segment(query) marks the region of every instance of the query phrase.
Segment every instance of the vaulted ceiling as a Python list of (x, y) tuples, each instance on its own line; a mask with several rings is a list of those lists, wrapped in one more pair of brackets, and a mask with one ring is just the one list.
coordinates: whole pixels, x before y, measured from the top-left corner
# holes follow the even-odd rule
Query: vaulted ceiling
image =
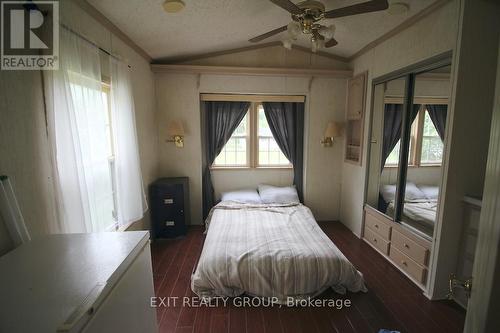
[[(291, 22), (290, 14), (267, 0), (184, 0), (186, 7), (180, 13), (170, 14), (163, 11), (162, 5), (165, 0), (86, 0), (103, 14), (155, 60), (167, 60), (187, 56), (191, 56), (254, 45), (247, 41), (251, 38)], [(406, 14), (392, 15), (385, 11), (327, 20), (324, 23), (337, 25), (335, 37), (340, 44), (322, 51), (348, 58), (369, 43), (378, 38), (436, 1), (437, 0), (396, 0), (409, 4), (410, 9)], [(328, 10), (366, 1), (367, 0), (322, 0)], [(285, 32), (260, 42), (264, 43), (283, 40), (287, 36)], [(301, 36), (295, 43), (308, 48), (311, 44), (306, 36)], [(300, 1), (292, 0), (296, 3)]]

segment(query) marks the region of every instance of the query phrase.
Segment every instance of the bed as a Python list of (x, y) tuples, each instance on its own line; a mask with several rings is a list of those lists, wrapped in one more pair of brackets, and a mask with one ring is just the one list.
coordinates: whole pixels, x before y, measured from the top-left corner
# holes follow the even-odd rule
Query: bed
[(323, 232), (316, 222), (310, 210), (300, 203), (280, 204), (251, 204), (223, 201), (213, 208), (206, 222), (207, 233), (204, 246), (197, 266), (192, 276), (191, 287), (194, 293), (203, 298), (209, 298), (217, 296), (235, 297), (243, 294), (261, 297), (271, 297), (281, 303), (287, 302), (288, 298), (301, 299), (317, 296), (327, 289), (332, 287), (338, 293), (366, 291), (362, 274), (357, 270)]
[[(407, 183), (406, 187), (405, 198), (402, 215), (402, 221), (410, 225), (427, 234), (432, 236), (435, 223), (438, 201), (439, 189), (437, 186), (429, 185), (422, 185), (410, 183)], [(379, 210), (384, 211), (389, 216), (394, 216), (394, 196), (396, 185), (382, 185), (379, 201)]]
[[(432, 235), (432, 231), (434, 227), (436, 219), (437, 203), (437, 199), (426, 199), (428, 200), (412, 201), (405, 201), (403, 207), (403, 213), (402, 220), (407, 223), (423, 231)], [(391, 201), (387, 208), (386, 214), (393, 217), (394, 211), (394, 201)]]

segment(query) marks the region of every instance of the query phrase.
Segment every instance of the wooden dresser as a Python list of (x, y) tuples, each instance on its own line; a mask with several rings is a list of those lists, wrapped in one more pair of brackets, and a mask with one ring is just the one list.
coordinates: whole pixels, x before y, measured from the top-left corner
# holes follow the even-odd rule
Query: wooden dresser
[(364, 216), (363, 239), (386, 258), (390, 262), (421, 288), (425, 289), (429, 264), (430, 255), (432, 244), (431, 242), (405, 229), (405, 227), (392, 221), (376, 210), (366, 205), (364, 212)]

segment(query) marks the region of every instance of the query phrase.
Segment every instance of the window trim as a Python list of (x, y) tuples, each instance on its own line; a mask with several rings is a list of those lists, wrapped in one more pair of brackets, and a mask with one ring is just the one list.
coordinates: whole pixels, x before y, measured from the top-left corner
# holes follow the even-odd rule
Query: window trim
[[(259, 164), (258, 157), (259, 148), (258, 123), (258, 108), (267, 98), (263, 95), (254, 95), (249, 108), (247, 112), (249, 113), (249, 131), (247, 131), (247, 165), (216, 165), (212, 164), (210, 167), (211, 170), (261, 170), (272, 169), (289, 170), (293, 169), (293, 165), (290, 163), (287, 165), (269, 165)], [(288, 101), (290, 96), (282, 96), (282, 101)], [(229, 95), (233, 98), (239, 95)], [(279, 96), (272, 96), (275, 99)], [(248, 96), (247, 94), (242, 96)], [(299, 96), (293, 96), (294, 98)]]
[(107, 98), (108, 115), (109, 119), (110, 126), (111, 142), (111, 156), (108, 157), (108, 165), (111, 177), (112, 187), (113, 206), (112, 215), (114, 222), (115, 223), (107, 227), (105, 231), (118, 231), (119, 229), (117, 207), (118, 207), (117, 186), (116, 181), (115, 150), (113, 138), (113, 120), (111, 106), (111, 83), (109, 78), (102, 77), (101, 87), (101, 91), (105, 93)]

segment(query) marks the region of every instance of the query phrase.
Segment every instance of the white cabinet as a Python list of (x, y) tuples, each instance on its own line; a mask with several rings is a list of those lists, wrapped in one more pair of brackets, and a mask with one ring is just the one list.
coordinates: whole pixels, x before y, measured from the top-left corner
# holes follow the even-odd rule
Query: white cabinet
[(346, 120), (346, 132), (345, 161), (357, 164), (361, 164), (363, 137), (365, 105), (366, 80), (367, 76), (366, 73), (362, 73), (348, 80), (347, 112), (346, 113), (347, 122)]
[(150, 306), (150, 298), (154, 292), (152, 288), (150, 275), (152, 271), (150, 251), (149, 245), (144, 247), (141, 253), (130, 266), (91, 317), (88, 323), (84, 328), (82, 332), (88, 333), (99, 332), (156, 332), (156, 313)]
[(150, 297), (154, 296), (149, 240), (149, 233), (144, 231), (82, 234), (53, 235), (34, 240), (19, 247), (0, 258), (0, 292), (2, 303), (0, 310), (0, 332), (157, 332), (156, 315), (155, 309), (150, 307)]
[(347, 112), (347, 120), (353, 120), (362, 119), (364, 112), (365, 98), (366, 82), (366, 74), (362, 73), (348, 80), (348, 89)]

